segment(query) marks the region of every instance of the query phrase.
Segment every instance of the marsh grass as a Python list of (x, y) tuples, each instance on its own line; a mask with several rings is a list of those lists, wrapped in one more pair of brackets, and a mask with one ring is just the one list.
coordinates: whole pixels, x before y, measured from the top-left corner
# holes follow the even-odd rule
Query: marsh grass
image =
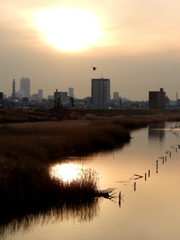
[[(149, 116), (151, 118), (159, 118), (159, 116), (167, 118), (171, 116), (173, 119), (176, 118), (180, 119), (180, 110), (167, 110), (157, 109), (153, 110), (147, 109), (57, 109), (41, 109), (35, 108), (33, 109), (0, 109), (0, 123), (4, 123), (33, 122), (56, 121), (67, 120), (74, 120), (81, 119), (96, 120), (107, 119), (112, 118), (116, 116), (126, 118), (131, 117), (140, 117), (140, 118)], [(61, 117), (58, 117), (60, 113)]]
[(1, 157), (0, 162), (0, 208), (1, 214), (0, 221), (3, 221), (4, 218), (21, 215), (34, 211), (58, 204), (62, 205), (66, 202), (71, 204), (86, 201), (97, 196), (99, 191), (98, 174), (94, 170), (90, 169), (85, 170), (80, 172), (78, 178), (70, 182), (64, 182), (62, 179), (53, 177), (50, 174), (49, 169), (46, 164), (39, 162), (38, 164), (36, 160), (28, 158), (25, 160), (18, 161), (14, 160), (8, 160)]
[(119, 144), (130, 139), (129, 133), (120, 126), (118, 128), (110, 123), (96, 123), (89, 126), (89, 123), (81, 124), (66, 124), (47, 122), (49, 123), (36, 123), (4, 125), (0, 127), (0, 137), (1, 139), (0, 152), (0, 210), (6, 214), (8, 208), (11, 213), (16, 214), (32, 209), (59, 203), (66, 201), (81, 201), (98, 196), (99, 191), (98, 186), (98, 177), (96, 173), (90, 169), (81, 172), (78, 178), (70, 182), (64, 182), (60, 179), (50, 176), (49, 166), (54, 161), (53, 157), (58, 154), (62, 156), (66, 153), (73, 156), (76, 153), (86, 153), (115, 147)]
[(112, 149), (125, 143), (130, 140), (130, 134), (131, 130), (146, 127), (151, 123), (180, 120), (179, 114), (167, 115), (163, 114), (157, 115), (153, 114), (140, 116), (139, 115), (122, 117), (114, 117), (107, 120), (97, 120), (85, 123), (69, 122), (47, 122), (39, 123), (9, 124), (0, 126), (0, 137), (1, 141), (0, 150), (0, 204), (1, 216), (6, 216), (7, 210), (12, 214), (17, 215), (21, 213), (28, 212), (51, 205), (67, 202), (81, 202), (94, 197), (99, 196), (98, 182), (98, 178), (96, 174), (93, 170), (89, 170), (82, 172), (79, 178), (68, 183), (56, 178), (52, 178), (49, 173), (49, 166), (54, 160), (54, 156), (58, 155), (62, 157), (66, 154), (70, 156), (77, 154), (86, 154), (102, 150)]
[(118, 127), (114, 124), (108, 122), (102, 121), (104, 122), (97, 122), (93, 124), (73, 125), (62, 125), (58, 123), (54, 123), (50, 122), (46, 123), (20, 124), (8, 125), (0, 127), (0, 136), (2, 140), (0, 148), (0, 155), (7, 158), (18, 159), (26, 158), (29, 156), (43, 162), (49, 162), (51, 157), (58, 154), (62, 155), (65, 153), (86, 153), (99, 150), (116, 147), (120, 143), (127, 142), (130, 138), (130, 133), (121, 126)]

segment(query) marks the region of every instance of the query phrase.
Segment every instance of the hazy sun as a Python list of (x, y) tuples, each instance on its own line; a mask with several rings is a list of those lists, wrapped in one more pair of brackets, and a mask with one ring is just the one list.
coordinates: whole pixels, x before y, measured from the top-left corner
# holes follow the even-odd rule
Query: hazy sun
[(50, 44), (59, 49), (63, 51), (75, 51), (80, 50), (97, 43), (100, 35), (99, 29), (98, 22), (96, 18), (92, 12), (83, 9), (69, 8), (60, 8), (48, 10), (40, 12), (35, 15), (36, 23), (36, 27), (41, 30), (45, 38)]

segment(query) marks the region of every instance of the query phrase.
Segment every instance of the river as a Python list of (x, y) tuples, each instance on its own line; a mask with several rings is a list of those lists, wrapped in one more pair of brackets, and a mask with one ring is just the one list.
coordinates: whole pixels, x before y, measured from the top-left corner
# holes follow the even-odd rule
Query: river
[(20, 222), (16, 220), (7, 226), (1, 226), (0, 230), (0, 234), (1, 239), (14, 240), (32, 240), (36, 239), (41, 240), (90, 240), (94, 239), (103, 240), (162, 240), (180, 240), (179, 224), (180, 212), (180, 160), (179, 156), (180, 148), (180, 122), (178, 122), (156, 124), (131, 132), (132, 140), (121, 149), (117, 149), (113, 151), (82, 158), (70, 158), (63, 164), (54, 166), (54, 174), (59, 174), (65, 180), (69, 180), (77, 176), (79, 169), (93, 169), (98, 173), (100, 189), (104, 189), (113, 188), (114, 198), (110, 199), (100, 198), (93, 202), (82, 207), (75, 206), (68, 209), (68, 205), (64, 210), (50, 210), (44, 214), (39, 214), (39, 216), (29, 216)]

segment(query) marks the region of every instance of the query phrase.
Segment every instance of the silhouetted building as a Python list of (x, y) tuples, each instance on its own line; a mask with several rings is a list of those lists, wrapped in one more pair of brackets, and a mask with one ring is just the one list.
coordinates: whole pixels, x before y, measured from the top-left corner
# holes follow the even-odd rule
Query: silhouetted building
[(149, 109), (165, 109), (166, 107), (166, 92), (163, 91), (163, 88), (160, 88), (160, 91), (150, 91), (149, 94)]
[(101, 78), (99, 79), (92, 79), (91, 94), (92, 99), (92, 103), (94, 106), (94, 108), (98, 108), (103, 109), (108, 108), (110, 105), (110, 79), (105, 79)]
[(25, 97), (23, 97), (22, 100), (22, 102), (26, 102), (25, 103), (29, 102), (29, 98)]
[(33, 101), (38, 101), (39, 99), (38, 93), (34, 94), (32, 94), (31, 99)]
[(91, 97), (86, 97), (85, 99), (84, 97), (84, 102), (86, 106), (90, 107), (91, 103), (92, 102)]
[(58, 91), (57, 89), (55, 93), (54, 91), (54, 101), (58, 100), (57, 99), (57, 98), (61, 98), (61, 100), (65, 100), (67, 97), (67, 92), (58, 92)]
[(75, 98), (74, 97), (74, 88), (68, 88), (68, 96)]
[(48, 95), (48, 100), (54, 100), (54, 95)]
[(43, 91), (44, 90), (40, 89), (38, 91), (38, 100), (40, 100), (40, 102), (43, 98)]
[(0, 100), (3, 100), (3, 92), (0, 92)]
[(20, 90), (23, 90), (25, 94), (24, 93), (24, 97), (30, 98), (30, 80), (31, 79), (27, 78), (22, 77), (20, 80)]
[(25, 95), (25, 94), (24, 90), (18, 90), (20, 91), (16, 92), (16, 97), (21, 99), (26, 96)]
[(118, 102), (119, 98), (119, 92), (114, 92), (113, 95), (113, 100), (117, 100)]

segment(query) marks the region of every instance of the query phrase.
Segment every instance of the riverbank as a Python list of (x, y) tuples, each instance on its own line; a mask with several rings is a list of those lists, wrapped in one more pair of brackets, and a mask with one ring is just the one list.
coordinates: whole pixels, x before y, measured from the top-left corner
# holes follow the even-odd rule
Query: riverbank
[(40, 109), (36, 108), (32, 109), (6, 109), (2, 108), (0, 111), (0, 124), (14, 123), (33, 122), (40, 122), (55, 121), (59, 122), (63, 120), (96, 120), (109, 119), (114, 117), (129, 118), (155, 118), (159, 117), (167, 119), (171, 117), (175, 118), (180, 116), (180, 110), (166, 110), (134, 109)]
[(76, 202), (89, 201), (89, 199), (100, 196), (101, 191), (98, 187), (99, 185), (97, 175), (91, 168), (81, 173), (79, 178), (69, 183), (65, 183), (60, 179), (56, 179), (50, 176), (49, 169), (50, 164), (54, 162), (56, 156), (63, 161), (64, 156), (79, 154), (86, 154), (97, 151), (115, 148), (130, 140), (130, 133), (122, 127), (118, 127), (105, 121), (101, 126), (95, 124), (90, 124), (89, 121), (82, 122), (78, 121), (62, 121), (61, 123), (57, 122), (29, 123), (24, 123), (8, 124), (0, 126), (0, 138), (2, 139), (0, 147), (0, 209), (3, 217), (7, 210), (12, 214), (17, 215), (19, 211), (20, 213), (64, 202), (74, 201)]
[(0, 208), (5, 215), (6, 210), (11, 208), (12, 213), (17, 214), (22, 211), (27, 212), (34, 209), (68, 201), (82, 201), (99, 196), (100, 190), (98, 187), (98, 178), (95, 172), (91, 169), (87, 170), (86, 174), (82, 173), (82, 177), (80, 181), (75, 181), (69, 185), (51, 177), (49, 173), (49, 165), (54, 161), (54, 157), (58, 155), (59, 159), (63, 160), (63, 156), (71, 156), (77, 154), (82, 154), (86, 155), (93, 152), (116, 148), (121, 146), (125, 143), (130, 141), (130, 134), (132, 130), (147, 126), (151, 123), (169, 121), (175, 121), (180, 120), (180, 114), (164, 114), (140, 115), (136, 114), (131, 117), (129, 115), (123, 116), (102, 117), (96, 116), (98, 120), (85, 118), (78, 120), (67, 120), (43, 122), (4, 124), (0, 125), (0, 138), (2, 139), (0, 147)]

